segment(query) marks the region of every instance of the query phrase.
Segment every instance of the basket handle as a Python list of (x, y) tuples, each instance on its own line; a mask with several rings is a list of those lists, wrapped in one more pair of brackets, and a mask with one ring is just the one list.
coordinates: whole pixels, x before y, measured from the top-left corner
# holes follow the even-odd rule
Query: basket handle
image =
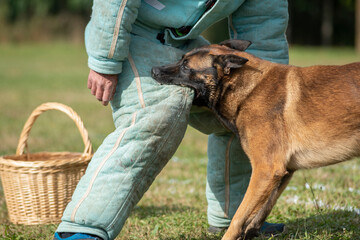
[(86, 130), (82, 121), (76, 112), (71, 108), (63, 104), (58, 103), (54, 102), (49, 102), (41, 105), (36, 108), (31, 114), (27, 120), (25, 124), (21, 133), (19, 141), (16, 152), (16, 155), (21, 155), (24, 153), (24, 149), (27, 148), (27, 143), (30, 131), (35, 121), (39, 115), (46, 111), (51, 110), (58, 110), (66, 114), (74, 121), (80, 132), (83, 141), (85, 146), (84, 150), (83, 155), (88, 155), (92, 154), (92, 145), (89, 138), (87, 130)]

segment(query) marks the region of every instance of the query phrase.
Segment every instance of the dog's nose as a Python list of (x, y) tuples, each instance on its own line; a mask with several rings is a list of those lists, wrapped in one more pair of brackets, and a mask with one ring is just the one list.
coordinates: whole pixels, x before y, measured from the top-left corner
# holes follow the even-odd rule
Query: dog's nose
[(155, 78), (160, 76), (160, 69), (157, 67), (153, 67), (152, 70), (152, 77)]

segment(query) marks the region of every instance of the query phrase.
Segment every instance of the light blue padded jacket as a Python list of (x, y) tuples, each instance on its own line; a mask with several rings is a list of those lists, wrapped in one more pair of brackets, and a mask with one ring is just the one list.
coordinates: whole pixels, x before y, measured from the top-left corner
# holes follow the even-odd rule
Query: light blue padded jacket
[[(229, 31), (231, 39), (245, 39), (254, 42), (247, 51), (255, 55), (268, 60), (281, 63), (288, 63), (287, 43), (285, 33), (288, 21), (287, 0), (187, 0), (94, 0), (92, 16), (85, 33), (85, 40), (88, 57), (88, 66), (95, 71), (106, 74), (119, 74), (122, 70), (122, 63), (128, 55), (129, 47), (133, 25), (145, 26), (175, 40), (183, 40), (196, 38), (211, 25), (227, 17), (229, 21)], [(188, 31), (184, 34), (177, 34), (180, 27), (187, 27)]]

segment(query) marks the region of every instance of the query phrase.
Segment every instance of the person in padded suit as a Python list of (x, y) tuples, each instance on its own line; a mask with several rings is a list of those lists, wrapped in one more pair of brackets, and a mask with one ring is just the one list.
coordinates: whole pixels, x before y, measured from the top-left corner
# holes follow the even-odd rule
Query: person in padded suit
[[(88, 79), (88, 87), (93, 95), (106, 106), (110, 102), (116, 129), (106, 138), (94, 155), (85, 174), (80, 181), (64, 213), (54, 239), (114, 239), (118, 235), (131, 211), (172, 156), (180, 144), (188, 124), (208, 135), (208, 161), (206, 195), (208, 203), (208, 215), (209, 231), (216, 232), (228, 227), (245, 193), (251, 173), (251, 166), (241, 147), (238, 139), (220, 124), (211, 112), (191, 105), (195, 94), (192, 89), (173, 85), (161, 85), (151, 78), (151, 67), (177, 62), (185, 52), (209, 43), (199, 35), (214, 23), (228, 17), (230, 38), (248, 40), (253, 43), (246, 51), (264, 59), (280, 63), (288, 63), (288, 47), (285, 35), (288, 19), (288, 4), (286, 0), (104, 0), (94, 0), (91, 19), (86, 28), (85, 41), (90, 71)], [(267, 233), (275, 233), (283, 231), (284, 225), (265, 223), (260, 231)]]

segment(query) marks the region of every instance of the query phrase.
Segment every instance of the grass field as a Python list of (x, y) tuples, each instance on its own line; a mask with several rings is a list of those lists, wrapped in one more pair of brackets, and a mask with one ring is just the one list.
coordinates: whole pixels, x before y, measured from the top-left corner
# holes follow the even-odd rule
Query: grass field
[[(14, 154), (20, 132), (26, 119), (34, 108), (44, 102), (55, 101), (69, 105), (81, 116), (96, 150), (105, 136), (113, 130), (110, 108), (101, 106), (90, 94), (86, 87), (87, 74), (86, 57), (83, 46), (60, 43), (44, 44), (0, 45), (0, 155)], [(205, 186), (206, 178), (206, 136), (189, 127), (180, 148), (135, 209), (117, 239), (125, 240), (130, 239), (218, 239), (221, 237), (207, 234)], [(360, 239), (360, 160), (354, 160), (349, 162), (320, 169), (297, 172), (270, 215), (267, 221), (287, 223), (287, 233), (269, 239), (318, 239), (324, 240), (333, 239)], [(82, 151), (83, 147), (80, 136), (71, 120), (57, 112), (49, 112), (39, 118), (30, 135), (29, 146), (30, 152), (43, 151)], [(336, 49), (301, 47), (291, 47), (291, 64), (305, 66), (315, 64), (340, 64), (360, 60), (352, 48), (340, 48)], [(4, 196), (0, 186), (0, 239), (51, 239), (57, 225), (35, 226), (12, 225), (8, 219)], [(256, 239), (268, 239), (262, 236)]]

